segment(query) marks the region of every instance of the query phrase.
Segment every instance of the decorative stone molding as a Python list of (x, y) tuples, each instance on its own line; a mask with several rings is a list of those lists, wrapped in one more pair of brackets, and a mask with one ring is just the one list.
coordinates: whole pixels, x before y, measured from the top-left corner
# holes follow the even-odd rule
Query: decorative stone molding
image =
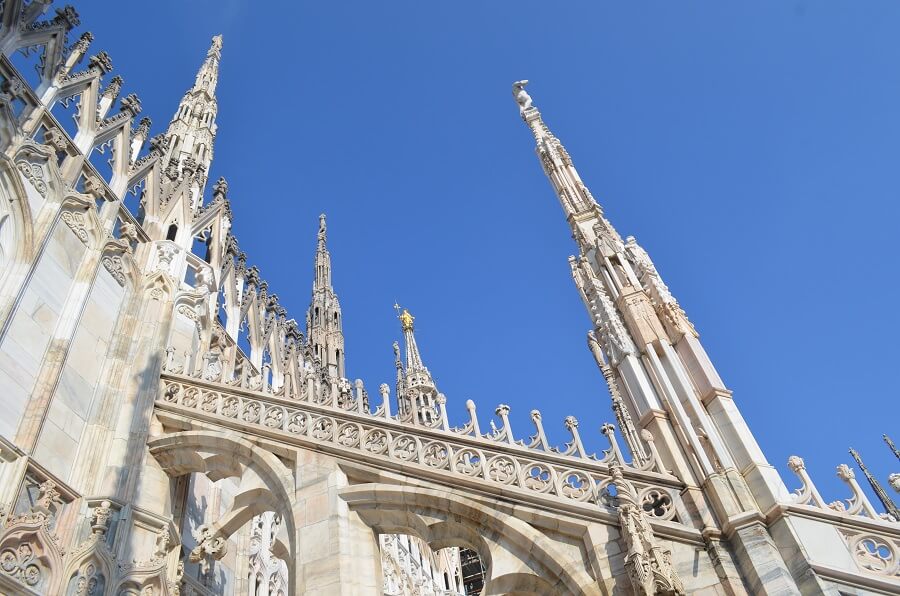
[(44, 144), (49, 146), (56, 152), (66, 152), (69, 146), (69, 143), (66, 139), (66, 135), (57, 129), (53, 128), (47, 128), (43, 138)]
[(683, 584), (672, 563), (672, 554), (670, 550), (663, 550), (658, 544), (644, 512), (648, 510), (646, 497), (652, 494), (646, 491), (639, 507), (634, 490), (624, 478), (620, 467), (614, 466), (610, 471), (617, 490), (620, 529), (625, 547), (625, 565), (635, 593), (641, 596), (651, 596), (656, 594), (675, 595), (682, 595), (686, 594)]
[(209, 571), (209, 558), (211, 557), (216, 560), (221, 559), (226, 554), (227, 546), (227, 542), (225, 537), (218, 535), (216, 530), (209, 525), (205, 524), (197, 528), (192, 534), (199, 544), (190, 552), (189, 557), (190, 562), (199, 564), (202, 575)]
[(895, 578), (900, 578), (900, 540), (871, 532), (854, 532), (843, 528), (841, 532), (857, 565), (864, 573)]
[(75, 211), (63, 211), (60, 217), (64, 223), (68, 226), (83, 244), (89, 245), (89, 236), (86, 227), (86, 221), (84, 213), (82, 213)]
[[(545, 453), (518, 443), (512, 444), (483, 437), (467, 437), (452, 430), (427, 429), (421, 433), (412, 425), (339, 406), (336, 396), (310, 401), (306, 394), (294, 401), (261, 394), (253, 397), (232, 392), (225, 386), (209, 386), (166, 374), (163, 380), (158, 403), (163, 409), (175, 407), (189, 416), (205, 416), (220, 423), (246, 425), (272, 432), (289, 441), (292, 436), (357, 455), (385, 459), (405, 468), (410, 466), (475, 482), (483, 482), (569, 501), (595, 503), (607, 507), (606, 487), (610, 481), (608, 464), (585, 455), (574, 419), (569, 422), (574, 439), (564, 449)], [(664, 493), (669, 498), (658, 505), (661, 519), (674, 519), (674, 511), (678, 506), (678, 482), (672, 478), (649, 472), (641, 472), (631, 480), (637, 490), (656, 489), (660, 499)], [(625, 467), (630, 475), (638, 472)]]
[(29, 162), (25, 160), (21, 160), (16, 163), (17, 168), (24, 178), (32, 185), (42, 198), (46, 198), (48, 189), (47, 184), (44, 178), (44, 172), (41, 164)]
[(113, 255), (108, 255), (101, 258), (101, 262), (103, 265), (120, 285), (124, 287), (126, 283), (125, 268), (121, 256)]

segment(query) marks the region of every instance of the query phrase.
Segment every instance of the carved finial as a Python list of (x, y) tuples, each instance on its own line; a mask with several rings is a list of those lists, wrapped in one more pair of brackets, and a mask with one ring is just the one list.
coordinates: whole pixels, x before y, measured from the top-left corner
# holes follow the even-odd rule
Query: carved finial
[[(101, 95), (103, 97), (114, 98), (118, 96), (124, 81), (122, 77), (117, 75), (110, 79), (109, 83), (104, 90)], [(95, 56), (90, 59), (94, 60)]]
[(318, 241), (323, 244), (326, 242), (327, 236), (326, 215), (323, 213), (319, 215), (319, 220)]
[(106, 51), (100, 51), (99, 53), (89, 58), (89, 69), (100, 70), (102, 74), (105, 74), (112, 70), (113, 66), (110, 57)]
[(163, 156), (167, 150), (168, 146), (168, 141), (164, 134), (160, 133), (151, 138), (149, 141), (150, 152), (151, 152), (159, 156)]
[(571, 431), (574, 428), (578, 428), (578, 421), (575, 417), (570, 415), (565, 418), (564, 423), (567, 429)]
[(227, 198), (228, 187), (228, 183), (224, 177), (220, 177), (213, 186), (213, 193), (214, 199), (220, 198)]
[(67, 32), (80, 25), (80, 17), (72, 5), (67, 5), (62, 8), (56, 10), (56, 17), (54, 17), (53, 22), (64, 26)]
[(793, 455), (788, 458), (787, 466), (795, 473), (805, 469), (805, 464), (804, 460), (800, 457), (795, 455)]
[(87, 51), (90, 44), (94, 38), (93, 34), (89, 31), (85, 31), (80, 37), (73, 45), (71, 48), (71, 53), (80, 53), (82, 54)]
[(183, 170), (187, 176), (191, 176), (197, 169), (197, 162), (192, 156), (188, 155), (183, 160), (181, 165)]
[(111, 515), (111, 505), (110, 501), (103, 500), (100, 505), (94, 508), (92, 514), (92, 522), (91, 529), (94, 536), (99, 538), (105, 535), (109, 527), (109, 522)]
[(855, 474), (853, 470), (849, 466), (845, 464), (841, 464), (836, 467), (837, 472), (837, 476), (841, 479), (845, 481), (855, 478)]
[(137, 95), (133, 93), (126, 95), (126, 97), (120, 101), (120, 112), (130, 112), (133, 117), (140, 113), (142, 108), (141, 103)]
[(150, 128), (152, 123), (151, 119), (147, 117), (142, 117), (137, 127), (133, 133), (133, 137), (137, 137), (146, 138), (149, 133)]

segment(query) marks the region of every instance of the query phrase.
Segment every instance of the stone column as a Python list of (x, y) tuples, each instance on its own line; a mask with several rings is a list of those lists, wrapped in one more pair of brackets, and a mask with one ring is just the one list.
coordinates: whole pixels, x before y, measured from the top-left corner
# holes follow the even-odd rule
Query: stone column
[(298, 542), (297, 569), (299, 592), (309, 596), (342, 595), (353, 596), (382, 595), (382, 584), (379, 546), (375, 534), (340, 497), (339, 490), (349, 484), (347, 477), (333, 458), (323, 454), (302, 451), (298, 453), (297, 488), (294, 516)]

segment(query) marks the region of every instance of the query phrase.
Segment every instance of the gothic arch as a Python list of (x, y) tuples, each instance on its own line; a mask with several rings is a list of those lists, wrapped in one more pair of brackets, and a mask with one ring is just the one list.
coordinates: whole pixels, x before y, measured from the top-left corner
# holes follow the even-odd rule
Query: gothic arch
[(546, 536), (522, 520), (448, 491), (379, 483), (353, 485), (341, 490), (341, 496), (364, 521), (379, 533), (399, 533), (417, 535), (437, 549), (449, 546), (466, 546), (478, 552), (485, 564), (487, 580), (484, 594), (558, 594), (593, 595), (601, 593), (598, 583), (585, 570), (571, 564), (571, 558)]
[[(66, 596), (90, 593), (105, 594), (115, 579), (116, 566), (104, 543), (95, 541), (90, 538), (88, 543), (73, 553), (66, 567), (64, 588)], [(96, 587), (92, 590), (88, 589), (92, 581)], [(84, 588), (79, 588), (79, 583), (83, 584)]]
[(155, 571), (151, 576), (145, 571), (136, 573), (134, 572), (129, 573), (130, 578), (122, 581), (115, 591), (110, 593), (116, 596), (138, 596), (149, 587), (152, 594), (165, 594), (164, 589), (166, 583), (165, 566), (161, 571)]
[(98, 249), (104, 240), (105, 234), (102, 223), (99, 218), (95, 201), (89, 196), (72, 191), (61, 200), (58, 218), (68, 226), (84, 245)]
[(11, 525), (0, 540), (0, 560), (4, 561), (3, 572), (11, 579), (25, 586), (36, 594), (44, 594), (57, 593), (61, 582), (63, 566), (62, 553), (53, 538), (48, 532), (43, 518), (32, 517)]
[(133, 288), (137, 287), (141, 277), (140, 272), (134, 262), (131, 251), (127, 244), (123, 240), (110, 239), (105, 243), (101, 249), (101, 257), (100, 262), (109, 272), (118, 283), (124, 287)]
[(11, 304), (15, 289), (19, 285), (17, 281), (26, 275), (28, 267), (34, 257), (32, 214), (26, 196), (26, 192), (21, 179), (17, 172), (13, 161), (5, 155), (0, 155), (0, 325), (5, 318), (5, 313)]
[(497, 595), (514, 596), (543, 596), (559, 592), (547, 580), (534, 574), (518, 573), (509, 573), (492, 579), (490, 584), (486, 587), (481, 596), (493, 596)]
[(171, 434), (152, 440), (148, 443), (149, 450), (165, 472), (172, 477), (193, 473), (205, 474), (212, 479), (236, 477), (241, 481), (241, 489), (235, 497), (234, 507), (213, 525), (226, 536), (240, 528), (254, 516), (266, 511), (273, 510), (280, 514), (284, 524), (281, 536), (286, 537), (290, 554), (287, 560), (290, 590), (293, 594), (296, 587), (295, 560), (298, 551), (296, 529), (293, 516), (295, 500), (294, 480), (291, 472), (275, 455), (245, 440), (214, 431), (186, 431)]

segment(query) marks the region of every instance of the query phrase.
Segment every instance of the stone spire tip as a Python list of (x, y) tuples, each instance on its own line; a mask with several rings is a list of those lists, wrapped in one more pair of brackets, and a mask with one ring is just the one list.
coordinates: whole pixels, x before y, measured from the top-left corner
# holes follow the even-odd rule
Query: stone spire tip
[(222, 47), (223, 37), (221, 33), (212, 37), (211, 41), (211, 45), (207, 55), (210, 56), (215, 56), (216, 58), (220, 58), (220, 52)]

